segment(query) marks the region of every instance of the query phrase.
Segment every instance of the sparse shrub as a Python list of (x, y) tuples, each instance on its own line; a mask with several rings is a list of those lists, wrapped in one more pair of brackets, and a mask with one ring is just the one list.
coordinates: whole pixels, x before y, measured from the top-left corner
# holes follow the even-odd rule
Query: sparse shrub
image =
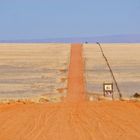
[(140, 94), (138, 93), (136, 93), (132, 96), (135, 98), (140, 98)]

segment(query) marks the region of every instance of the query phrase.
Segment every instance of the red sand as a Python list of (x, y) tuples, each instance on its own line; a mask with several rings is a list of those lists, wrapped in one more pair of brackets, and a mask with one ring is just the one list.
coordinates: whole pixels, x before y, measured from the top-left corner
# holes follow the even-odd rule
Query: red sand
[(69, 68), (68, 83), (68, 95), (66, 99), (66, 102), (79, 102), (84, 101), (85, 97), (84, 80), (84, 75), (83, 77), (84, 71), (82, 55), (82, 45), (78, 44), (73, 44), (71, 50), (71, 56)]
[(23, 104), (5, 105), (0, 105), (0, 140), (140, 140), (140, 103), (128, 102), (113, 102), (109, 101), (93, 102), (89, 102), (85, 100), (85, 94), (84, 83), (83, 70), (82, 49), (81, 45), (72, 45), (70, 67), (69, 65), (68, 88), (68, 95), (64, 102), (55, 104), (51, 103), (43, 104), (29, 104), (21, 105)]

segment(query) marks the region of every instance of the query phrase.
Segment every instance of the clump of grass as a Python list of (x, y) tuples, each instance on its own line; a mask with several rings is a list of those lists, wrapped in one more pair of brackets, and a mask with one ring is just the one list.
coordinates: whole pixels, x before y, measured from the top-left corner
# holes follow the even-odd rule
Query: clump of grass
[(67, 79), (68, 78), (61, 78), (61, 82), (65, 82)]
[(58, 92), (59, 93), (64, 93), (65, 90), (67, 90), (67, 88), (60, 88), (56, 89)]
[(44, 99), (43, 97), (39, 99), (39, 103), (44, 103), (49, 102), (49, 100), (45, 98)]
[(136, 93), (132, 96), (135, 98), (140, 98), (140, 94), (138, 93)]
[(63, 72), (67, 72), (67, 69), (61, 69), (58, 71)]

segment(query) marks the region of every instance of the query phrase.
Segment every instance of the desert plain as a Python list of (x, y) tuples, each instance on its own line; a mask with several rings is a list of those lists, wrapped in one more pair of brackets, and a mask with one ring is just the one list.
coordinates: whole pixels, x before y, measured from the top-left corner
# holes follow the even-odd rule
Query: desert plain
[(113, 82), (113, 81), (105, 61), (102, 56), (100, 48), (97, 44), (0, 44), (0, 102), (1, 100), (0, 109), (0, 139), (5, 140), (72, 140), (140, 140), (140, 104), (138, 100), (130, 100), (135, 92), (140, 93), (140, 52), (140, 44), (102, 44), (103, 51), (107, 57), (119, 86), (122, 96), (121, 102), (118, 97), (118, 92), (114, 86), (114, 95), (115, 99), (113, 101), (102, 97), (92, 101), (90, 101), (89, 95), (94, 97), (95, 94), (101, 96), (103, 95), (102, 86), (103, 82)]

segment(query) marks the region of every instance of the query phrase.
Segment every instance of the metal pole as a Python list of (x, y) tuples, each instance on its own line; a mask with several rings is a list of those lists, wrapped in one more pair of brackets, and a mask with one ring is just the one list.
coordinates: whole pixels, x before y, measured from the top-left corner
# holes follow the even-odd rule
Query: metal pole
[(105, 55), (101, 46), (99, 42), (96, 42), (99, 46), (103, 56), (106, 62), (111, 74), (117, 89), (117, 92), (118, 90), (120, 101), (122, 99), (122, 95), (117, 82), (114, 75), (110, 65), (108, 61), (106, 56)]

